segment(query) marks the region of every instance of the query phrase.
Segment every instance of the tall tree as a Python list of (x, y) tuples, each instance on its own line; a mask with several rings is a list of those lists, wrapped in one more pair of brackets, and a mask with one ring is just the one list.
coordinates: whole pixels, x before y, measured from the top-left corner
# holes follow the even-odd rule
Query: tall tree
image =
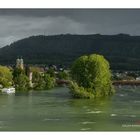
[[(75, 61), (72, 66), (71, 71), (72, 78), (73, 80), (71, 88), (74, 94), (73, 94), (74, 96), (79, 98), (82, 97), (88, 98), (95, 97), (100, 97), (110, 95), (114, 92), (111, 80), (111, 76), (110, 67), (108, 62), (103, 56), (95, 54), (91, 54), (93, 55), (88, 55), (82, 56)], [(80, 93), (82, 92), (83, 94)]]
[(25, 71), (25, 70), (19, 68), (15, 68), (13, 72), (13, 79), (15, 86), (16, 89), (19, 90), (27, 90), (29, 87), (29, 78), (26, 76)]
[(15, 86), (17, 90), (27, 90), (29, 87), (29, 79), (25, 74), (21, 74), (16, 77), (14, 79)]

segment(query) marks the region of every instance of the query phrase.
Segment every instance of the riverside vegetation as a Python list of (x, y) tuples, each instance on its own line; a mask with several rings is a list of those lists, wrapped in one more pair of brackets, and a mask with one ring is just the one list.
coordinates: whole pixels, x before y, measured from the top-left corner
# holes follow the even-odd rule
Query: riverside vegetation
[[(57, 80), (68, 80), (69, 82), (69, 87), (74, 98), (93, 98), (107, 96), (111, 95), (114, 93), (114, 89), (112, 85), (111, 79), (112, 77), (109, 64), (108, 62), (103, 56), (95, 54), (91, 54), (93, 55), (88, 55), (82, 56), (76, 60), (75, 61), (72, 65), (71, 70), (70, 68), (70, 73), (63, 71), (59, 71), (56, 75), (55, 70), (51, 68), (41, 74), (37, 68), (33, 68), (29, 70), (27, 69), (22, 69), (18, 68), (10, 69), (8, 67), (4, 66), (0, 66), (0, 83), (1, 87), (8, 87), (13, 86), (18, 90), (26, 90), (33, 89), (38, 90), (55, 88), (53, 87), (57, 86), (56, 81)], [(31, 87), (29, 76), (29, 72), (32, 71), (32, 85)]]
[(8, 67), (4, 66), (0, 66), (0, 82), (1, 88), (6, 87), (14, 86), (17, 89), (15, 90), (19, 90), (21, 91), (33, 89), (37, 90), (46, 89), (50, 89), (54, 87), (55, 85), (55, 77), (52, 77), (49, 73), (48, 71), (48, 73), (46, 72), (42, 74), (38, 71), (35, 69), (34, 68), (32, 82), (33, 82), (33, 86), (31, 88), (29, 81), (28, 72), (24, 70), (17, 68), (10, 70)]
[(111, 78), (112, 77), (109, 67), (110, 69), (108, 61), (103, 57), (104, 56), (94, 54), (92, 55), (88, 55), (82, 56), (75, 61), (72, 66), (71, 71), (72, 80), (70, 90), (71, 88), (72, 95), (77, 98), (93, 98), (107, 96), (111, 95), (114, 93), (114, 89), (112, 85)]

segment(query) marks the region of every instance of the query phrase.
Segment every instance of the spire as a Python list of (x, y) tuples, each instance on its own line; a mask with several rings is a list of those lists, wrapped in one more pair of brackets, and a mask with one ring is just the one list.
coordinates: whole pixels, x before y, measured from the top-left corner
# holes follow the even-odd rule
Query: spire
[(16, 67), (19, 68), (24, 69), (24, 62), (21, 56), (17, 58), (16, 61)]

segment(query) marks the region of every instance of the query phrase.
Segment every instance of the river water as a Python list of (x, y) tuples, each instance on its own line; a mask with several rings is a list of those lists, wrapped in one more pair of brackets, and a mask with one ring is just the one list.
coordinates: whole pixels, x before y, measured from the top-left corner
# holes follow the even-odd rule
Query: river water
[(97, 100), (83, 99), (74, 99), (72, 98), (68, 88), (64, 87), (59, 87), (61, 88), (56, 88), (52, 90), (44, 91), (31, 91), (27, 93), (18, 92), (14, 95), (0, 95), (0, 131), (139, 131), (140, 129), (140, 87), (126, 87), (116, 88), (116, 94), (111, 97), (104, 99)]

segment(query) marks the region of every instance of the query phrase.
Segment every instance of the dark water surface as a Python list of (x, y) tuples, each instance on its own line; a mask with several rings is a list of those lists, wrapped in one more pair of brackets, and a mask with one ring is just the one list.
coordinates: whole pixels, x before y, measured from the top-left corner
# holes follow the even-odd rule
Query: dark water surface
[(96, 101), (92, 100), (84, 99), (73, 99), (70, 94), (68, 88), (63, 87), (47, 91), (31, 91), (28, 93), (17, 93), (14, 95), (0, 95), (0, 131), (129, 131), (140, 131), (140, 87), (124, 87), (116, 89), (116, 94), (110, 98), (97, 100)]

